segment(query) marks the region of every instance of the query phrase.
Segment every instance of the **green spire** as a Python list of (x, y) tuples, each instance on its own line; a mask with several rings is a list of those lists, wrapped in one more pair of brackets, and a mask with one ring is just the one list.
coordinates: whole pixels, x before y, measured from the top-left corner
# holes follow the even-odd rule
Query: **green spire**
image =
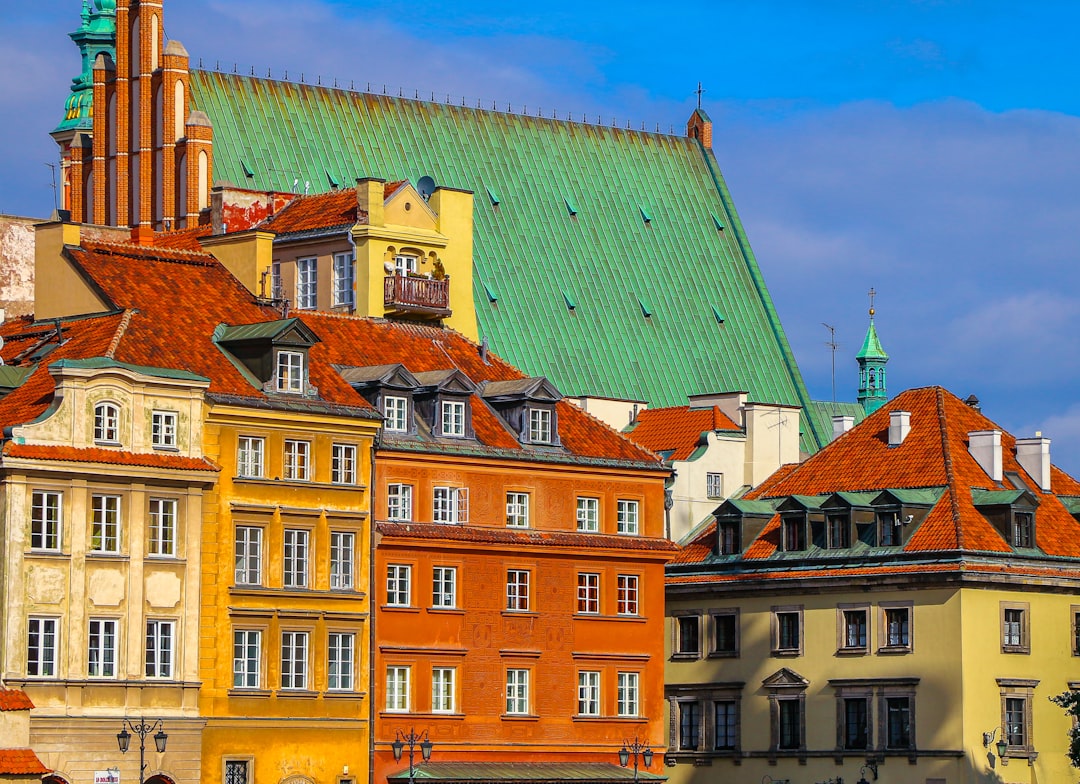
[(80, 28), (68, 35), (80, 49), (82, 70), (80, 74), (72, 80), (71, 92), (66, 100), (63, 119), (51, 134), (55, 136), (92, 128), (93, 63), (101, 52), (115, 58), (115, 0), (96, 0), (95, 7), (91, 7), (90, 0), (83, 0), (81, 12), (81, 23)]
[(858, 401), (868, 416), (887, 402), (886, 377), (885, 366), (889, 358), (882, 346), (878, 337), (874, 323), (875, 309), (873, 305), (876, 292), (872, 287), (869, 293), (871, 304), (869, 311), (870, 323), (861, 349), (856, 356), (859, 367), (859, 378)]

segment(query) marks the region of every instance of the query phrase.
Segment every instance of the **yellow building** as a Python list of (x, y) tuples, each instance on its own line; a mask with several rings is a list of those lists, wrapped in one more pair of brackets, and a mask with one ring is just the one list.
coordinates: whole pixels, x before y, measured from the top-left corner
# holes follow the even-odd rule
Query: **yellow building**
[(904, 392), (802, 465), (786, 467), (742, 499), (724, 501), (707, 527), (667, 568), (668, 664), (666, 679), (671, 733), (666, 757), (671, 782), (866, 781), (965, 784), (972, 782), (1065, 782), (1074, 775), (1065, 756), (1070, 718), (1048, 698), (1080, 684), (1080, 522), (1080, 483), (1051, 466), (1047, 438), (1013, 438), (973, 408), (938, 387)]

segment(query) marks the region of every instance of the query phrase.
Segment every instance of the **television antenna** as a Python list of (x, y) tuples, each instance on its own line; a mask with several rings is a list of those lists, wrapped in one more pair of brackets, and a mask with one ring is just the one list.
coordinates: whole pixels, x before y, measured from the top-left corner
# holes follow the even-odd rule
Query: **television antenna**
[(836, 341), (835, 336), (835, 327), (823, 322), (822, 326), (829, 330), (830, 334), (830, 338), (825, 345), (831, 349), (831, 355), (832, 397), (832, 401), (835, 408), (836, 400), (836, 385), (835, 364), (836, 352), (839, 345)]

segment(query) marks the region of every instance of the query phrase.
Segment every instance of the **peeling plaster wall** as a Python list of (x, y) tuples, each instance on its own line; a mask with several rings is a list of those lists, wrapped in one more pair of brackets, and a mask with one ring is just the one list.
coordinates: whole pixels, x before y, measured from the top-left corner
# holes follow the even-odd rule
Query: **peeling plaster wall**
[(39, 219), (0, 215), (0, 307), (4, 308), (7, 318), (29, 314), (33, 312), (35, 245), (34, 225)]

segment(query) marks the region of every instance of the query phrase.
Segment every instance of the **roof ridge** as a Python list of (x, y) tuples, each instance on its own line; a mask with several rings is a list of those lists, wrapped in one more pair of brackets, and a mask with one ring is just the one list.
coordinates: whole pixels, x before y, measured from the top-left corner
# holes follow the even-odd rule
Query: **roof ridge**
[(131, 322), (133, 316), (139, 310), (130, 308), (124, 310), (119, 324), (107, 350), (106, 349), (105, 356), (111, 359), (115, 358), (115, 353)]
[(579, 412), (618, 436), (624, 442), (639, 451), (645, 453), (662, 465), (664, 461), (654, 451), (633, 440), (630, 436), (615, 428), (610, 425), (582, 407), (578, 406), (564, 397), (559, 402), (565, 401), (567, 405), (572, 406)]
[(114, 243), (91, 240), (84, 240), (77, 246), (86, 251), (100, 253), (105, 255), (134, 257), (142, 259), (149, 258), (158, 261), (211, 266), (218, 262), (215, 256), (204, 251), (193, 251), (170, 247), (166, 247), (155, 245), (144, 246), (131, 243)]
[(942, 447), (942, 452), (945, 471), (946, 485), (949, 489), (949, 498), (954, 526), (956, 533), (958, 549), (964, 550), (964, 534), (957, 493), (958, 491), (948, 435), (948, 430), (945, 411), (943, 387), (934, 387)]

